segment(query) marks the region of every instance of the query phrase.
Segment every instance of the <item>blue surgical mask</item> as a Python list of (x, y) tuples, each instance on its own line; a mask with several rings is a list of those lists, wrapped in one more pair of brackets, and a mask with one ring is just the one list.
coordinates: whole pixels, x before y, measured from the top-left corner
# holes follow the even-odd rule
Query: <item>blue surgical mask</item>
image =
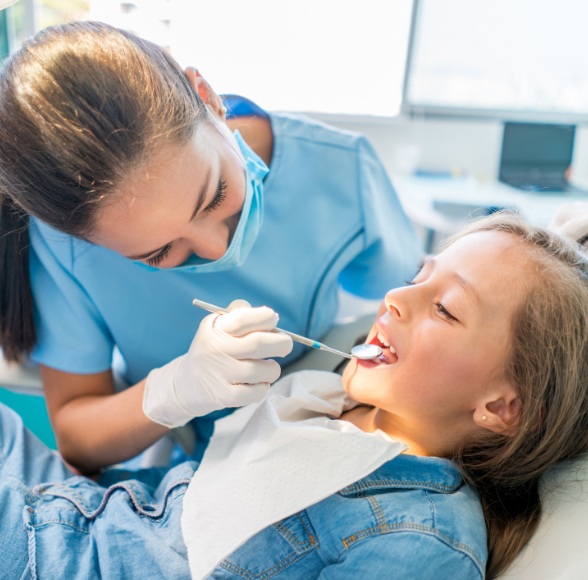
[[(214, 273), (234, 268), (242, 265), (248, 256), (258, 236), (263, 221), (263, 180), (269, 171), (268, 167), (248, 145), (238, 131), (234, 131), (234, 136), (245, 163), (246, 183), (246, 191), (245, 198), (239, 221), (229, 246), (223, 256), (217, 260), (207, 260), (194, 255), (190, 256), (184, 263), (170, 269), (177, 270), (204, 273)], [(150, 270), (158, 270), (160, 269), (138, 261), (138, 264)]]

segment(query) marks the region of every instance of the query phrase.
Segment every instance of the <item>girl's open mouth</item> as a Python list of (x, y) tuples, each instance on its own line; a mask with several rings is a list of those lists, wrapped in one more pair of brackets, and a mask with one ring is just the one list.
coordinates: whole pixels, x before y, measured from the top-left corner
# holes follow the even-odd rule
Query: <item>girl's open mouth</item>
[(378, 366), (395, 364), (398, 360), (398, 356), (395, 349), (381, 332), (377, 331), (375, 335), (367, 342), (370, 344), (374, 344), (378, 346), (382, 349), (382, 354), (375, 360), (358, 360), (358, 364), (369, 368)]
[(382, 354), (379, 358), (381, 364), (395, 364), (398, 360), (398, 356), (395, 349), (388, 340), (379, 330), (370, 342), (376, 344), (382, 348)]

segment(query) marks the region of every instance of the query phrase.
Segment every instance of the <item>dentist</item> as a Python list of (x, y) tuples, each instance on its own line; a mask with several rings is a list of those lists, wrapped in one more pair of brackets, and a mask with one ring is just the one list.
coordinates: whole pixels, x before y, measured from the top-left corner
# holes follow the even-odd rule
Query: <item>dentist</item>
[[(339, 286), (365, 298), (376, 298), (413, 275), (421, 254), (420, 243), (377, 156), (365, 138), (299, 116), (268, 113), (247, 100), (231, 97), (222, 100), (194, 68), (183, 71), (164, 50), (145, 40), (102, 23), (76, 22), (39, 32), (7, 60), (0, 75), (0, 257), (3, 276), (0, 285), (0, 343), (9, 361), (29, 356), (40, 365), (49, 413), (60, 451), (67, 461), (85, 473), (134, 457), (172, 428), (200, 416), (194, 424), (201, 442), (212, 433), (214, 411), (258, 400), (281, 370), (271, 357), (282, 357), (285, 365), (302, 353), (282, 336), (268, 332), (278, 323), (291, 331), (320, 338), (334, 322)], [(201, 340), (193, 336), (204, 315), (190, 304), (194, 296), (224, 306), (238, 297), (267, 308), (238, 307), (227, 325), (210, 318)], [(236, 366), (217, 361), (216, 376), (202, 376), (200, 360), (216, 356), (215, 343), (230, 343), (229, 352), (241, 362)], [(129, 387), (117, 393), (112, 376), (113, 357), (124, 362), (119, 370)]]

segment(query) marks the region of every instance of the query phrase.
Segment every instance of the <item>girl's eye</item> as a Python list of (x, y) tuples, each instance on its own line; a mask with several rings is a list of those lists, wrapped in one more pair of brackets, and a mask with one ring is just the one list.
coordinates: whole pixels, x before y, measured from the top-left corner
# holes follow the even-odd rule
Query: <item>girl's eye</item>
[(452, 321), (457, 321), (457, 319), (440, 303), (435, 303), (435, 305), (440, 315), (447, 320)]
[(227, 187), (227, 183), (225, 179), (219, 182), (219, 184), (215, 196), (207, 207), (204, 211), (208, 213), (209, 212), (213, 211), (220, 206), (226, 197), (225, 191)]
[(158, 254), (149, 258), (144, 261), (151, 266), (156, 266), (162, 262), (168, 255), (172, 247), (170, 243), (163, 247)]

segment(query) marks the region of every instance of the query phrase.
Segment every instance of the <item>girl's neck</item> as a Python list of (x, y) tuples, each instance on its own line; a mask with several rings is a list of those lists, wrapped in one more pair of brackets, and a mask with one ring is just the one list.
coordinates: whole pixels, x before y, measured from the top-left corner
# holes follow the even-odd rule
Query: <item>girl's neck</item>
[(406, 431), (399, 428), (390, 420), (389, 414), (377, 408), (370, 406), (361, 405), (343, 414), (340, 419), (350, 422), (363, 431), (368, 433), (372, 433), (378, 430), (382, 431), (395, 441), (403, 442), (408, 446), (407, 453), (412, 455), (423, 456), (439, 455), (439, 453), (432, 453), (423, 446), (418, 440), (418, 438), (410, 435)]

